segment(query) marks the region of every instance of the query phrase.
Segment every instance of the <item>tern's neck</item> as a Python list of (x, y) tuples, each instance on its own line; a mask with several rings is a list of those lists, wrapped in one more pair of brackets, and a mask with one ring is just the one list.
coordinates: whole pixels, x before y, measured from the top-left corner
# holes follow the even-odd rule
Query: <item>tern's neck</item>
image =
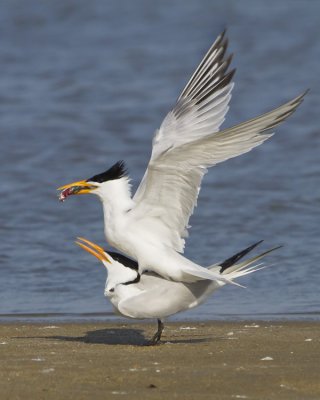
[(125, 177), (117, 180), (109, 181), (102, 190), (99, 196), (103, 204), (105, 224), (106, 225), (116, 218), (118, 218), (125, 214), (133, 207), (134, 203), (131, 197), (131, 189), (128, 178)]

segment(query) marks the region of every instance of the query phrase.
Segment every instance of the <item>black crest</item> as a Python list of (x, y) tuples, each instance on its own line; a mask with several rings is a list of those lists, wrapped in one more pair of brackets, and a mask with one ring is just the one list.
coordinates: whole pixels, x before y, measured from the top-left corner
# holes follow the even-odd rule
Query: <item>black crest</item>
[(124, 161), (121, 160), (116, 163), (110, 168), (104, 172), (96, 175), (87, 180), (87, 182), (92, 181), (90, 182), (95, 182), (102, 183), (107, 181), (119, 179), (127, 175), (127, 173)]
[(112, 258), (122, 264), (126, 267), (132, 269), (136, 271), (138, 271), (138, 263), (135, 261), (119, 253), (107, 251), (109, 252), (106, 254), (110, 254)]
[(137, 274), (136, 278), (130, 281), (124, 282), (121, 284), (126, 285), (134, 284), (139, 282), (141, 278), (141, 276), (138, 271), (138, 263), (131, 259), (121, 254), (114, 252), (109, 252), (109, 253), (113, 259), (117, 261), (126, 267), (131, 269), (137, 272)]

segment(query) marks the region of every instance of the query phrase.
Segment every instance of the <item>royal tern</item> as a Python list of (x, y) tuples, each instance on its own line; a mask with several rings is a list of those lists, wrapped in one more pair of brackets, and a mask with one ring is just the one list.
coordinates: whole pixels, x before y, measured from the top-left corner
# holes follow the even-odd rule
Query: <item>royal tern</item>
[(220, 131), (219, 128), (225, 118), (233, 86), (232, 80), (235, 70), (228, 71), (232, 56), (226, 56), (227, 40), (223, 31), (209, 50), (180, 95), (174, 108), (168, 113), (154, 137), (151, 157), (147, 169), (133, 198), (129, 180), (123, 161), (118, 162), (106, 171), (89, 179), (76, 182), (60, 187), (60, 200), (64, 200), (70, 195), (90, 193), (98, 195), (103, 204), (106, 240), (114, 247), (138, 262), (140, 275), (145, 270), (153, 271), (166, 278), (178, 281), (191, 282), (201, 279), (227, 279), (216, 272), (207, 270), (183, 256), (189, 219), (196, 205), (202, 179), (208, 168), (221, 162), (249, 151), (262, 143), (273, 135), (273, 129), (293, 113), (302, 101), (304, 94), (267, 113), (233, 127)]
[[(138, 263), (116, 252), (108, 252), (101, 247), (83, 238), (78, 238), (77, 244), (85, 250), (101, 260), (107, 271), (107, 278), (105, 286), (104, 295), (109, 298), (116, 312), (123, 316), (138, 319), (158, 319), (158, 329), (150, 343), (155, 344), (160, 340), (164, 324), (164, 318), (197, 306), (204, 302), (216, 289), (222, 287), (225, 283), (220, 280), (202, 280), (191, 283), (185, 283), (168, 280), (153, 272), (146, 272), (139, 274)], [(262, 263), (254, 264), (275, 249), (279, 248), (276, 247), (240, 263), (237, 262), (256, 247), (260, 241), (229, 258), (223, 262), (208, 267), (209, 270), (217, 274), (225, 275), (231, 281), (235, 279), (257, 271), (263, 268)]]

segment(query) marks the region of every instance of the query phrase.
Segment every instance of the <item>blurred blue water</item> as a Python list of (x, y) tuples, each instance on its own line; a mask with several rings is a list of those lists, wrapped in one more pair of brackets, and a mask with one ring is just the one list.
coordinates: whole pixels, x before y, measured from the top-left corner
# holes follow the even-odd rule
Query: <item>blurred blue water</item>
[(119, 2), (58, 0), (51, 2), (13, 0), (2, 4), (0, 19), (0, 65), (1, 191), (0, 222), (1, 242), (0, 265), (0, 320), (18, 318), (20, 313), (73, 319), (81, 314), (84, 318), (110, 317), (111, 306), (103, 297), (105, 271), (96, 261), (73, 244), (75, 237), (79, 235), (104, 244), (101, 205), (95, 197), (83, 196), (71, 198), (62, 205), (57, 201), (55, 189), (62, 184), (88, 177), (105, 169), (120, 158), (126, 161), (135, 186), (141, 178), (149, 157), (152, 136), (204, 53), (222, 29), (227, 26), (231, 52), (235, 53), (233, 65), (237, 67), (236, 84), (226, 126), (239, 122), (271, 109), (308, 88), (312, 89), (302, 107), (277, 132), (271, 140), (252, 152), (217, 166), (206, 176), (187, 245), (187, 256), (204, 265), (218, 261), (260, 239), (265, 239), (264, 248), (283, 243), (283, 248), (267, 260), (276, 266), (243, 279), (248, 290), (232, 287), (224, 288), (203, 306), (179, 317), (200, 319), (253, 317), (320, 318), (319, 218), (320, 187), (319, 182), (319, 120), (320, 2), (288, 1), (156, 1), (140, 0)]

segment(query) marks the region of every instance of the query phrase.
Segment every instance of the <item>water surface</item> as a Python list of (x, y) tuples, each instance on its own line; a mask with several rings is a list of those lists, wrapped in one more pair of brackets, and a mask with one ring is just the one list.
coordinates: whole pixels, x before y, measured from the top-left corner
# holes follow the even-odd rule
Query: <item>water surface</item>
[(180, 318), (211, 319), (274, 318), (319, 319), (320, 305), (319, 239), (320, 235), (319, 212), (320, 189), (319, 180), (319, 117), (320, 3), (297, 1), (171, 1), (151, 2), (144, 0), (119, 2), (89, 1), (6, 1), (0, 13), (0, 65), (1, 187), (0, 320), (44, 318), (53, 319), (113, 319), (111, 306), (103, 297), (105, 272), (98, 262), (73, 244), (76, 236), (83, 236), (100, 244), (104, 243), (101, 205), (96, 198), (85, 196), (71, 198), (63, 205), (58, 203), (55, 189), (62, 184), (89, 177), (104, 170), (120, 159), (125, 159), (135, 188), (141, 178), (149, 157), (152, 136), (205, 52), (222, 29), (227, 26), (231, 52), (235, 53), (233, 65), (237, 68), (236, 85), (225, 127), (240, 122), (279, 105), (308, 88), (312, 89), (303, 105), (277, 132), (269, 142), (247, 154), (217, 166), (206, 176), (187, 244), (186, 255), (204, 266), (225, 258), (260, 239), (265, 239), (262, 249), (280, 244), (285, 246), (267, 259), (274, 266), (242, 280), (248, 290), (228, 286), (216, 294), (204, 305), (188, 313), (181, 314)]

